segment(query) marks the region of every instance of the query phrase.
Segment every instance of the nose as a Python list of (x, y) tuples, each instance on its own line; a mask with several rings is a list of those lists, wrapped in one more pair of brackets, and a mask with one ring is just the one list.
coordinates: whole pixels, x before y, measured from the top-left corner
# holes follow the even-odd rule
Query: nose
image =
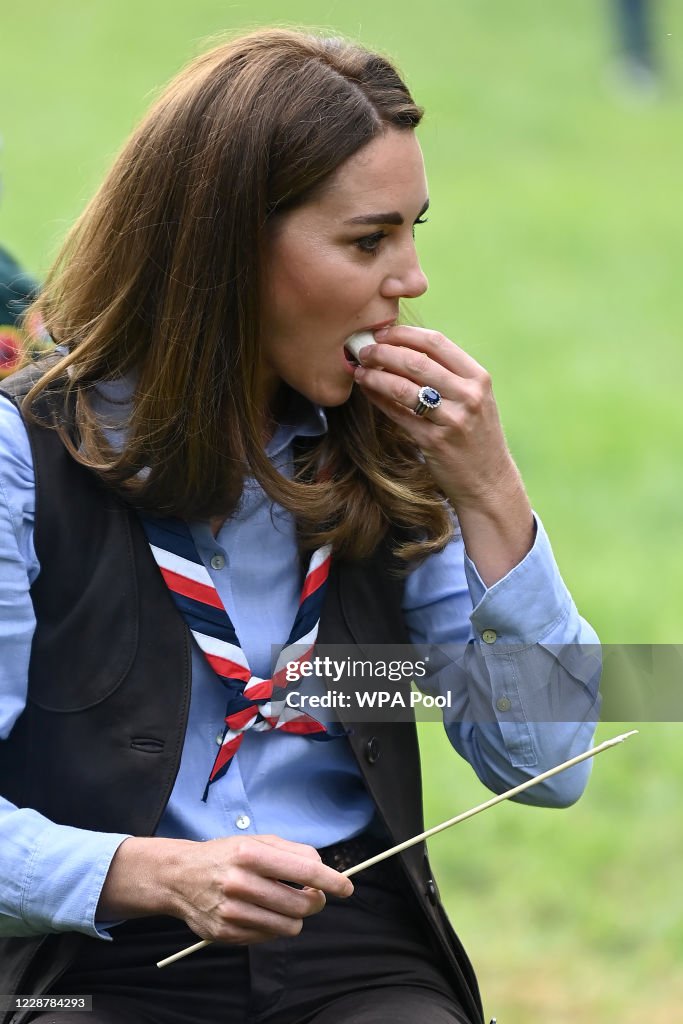
[(405, 249), (400, 258), (384, 279), (382, 287), (382, 294), (388, 298), (416, 298), (424, 294), (428, 287), (428, 280), (422, 269), (414, 244), (411, 239), (411, 244)]

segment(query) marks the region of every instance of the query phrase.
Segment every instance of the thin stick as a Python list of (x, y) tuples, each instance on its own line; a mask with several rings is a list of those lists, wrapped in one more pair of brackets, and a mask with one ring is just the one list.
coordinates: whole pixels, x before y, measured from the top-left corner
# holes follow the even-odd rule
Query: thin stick
[[(637, 734), (638, 730), (632, 730), (604, 742), (536, 776), (501, 794), (495, 796), (483, 803), (462, 813), (346, 870), (342, 874), (349, 877), (415, 845), (448, 828), (474, 816), (503, 801), (507, 800), (547, 779), (604, 751), (619, 744), (631, 736)], [(162, 968), (210, 944), (213, 940), (204, 939), (158, 962), (157, 967)]]
[(501, 794), (495, 796), (485, 802), (450, 819), (377, 855), (370, 858), (347, 870), (343, 874), (349, 877), (390, 857), (430, 837), (528, 789), (537, 784), (601, 752), (622, 742), (627, 738), (637, 733), (639, 730), (633, 730), (605, 742), (567, 761), (552, 768)]

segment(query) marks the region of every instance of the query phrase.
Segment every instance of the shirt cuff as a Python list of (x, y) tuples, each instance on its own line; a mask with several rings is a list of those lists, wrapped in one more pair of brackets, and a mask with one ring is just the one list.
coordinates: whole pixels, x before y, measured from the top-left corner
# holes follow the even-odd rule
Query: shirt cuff
[(22, 883), (21, 904), (22, 919), (37, 932), (78, 931), (97, 938), (111, 939), (106, 927), (114, 922), (96, 923), (95, 916), (103, 885), (116, 850), (129, 835), (94, 832), (55, 824), (44, 819), (47, 823), (40, 833), (28, 861)]
[(465, 552), (465, 571), (473, 607), (471, 622), (476, 635), (490, 645), (499, 639), (509, 644), (533, 644), (539, 642), (570, 614), (572, 599), (560, 575), (547, 534), (539, 518), (535, 514), (536, 534), (532, 548), (517, 566), (510, 570), (503, 578), (487, 589), (474, 564)]

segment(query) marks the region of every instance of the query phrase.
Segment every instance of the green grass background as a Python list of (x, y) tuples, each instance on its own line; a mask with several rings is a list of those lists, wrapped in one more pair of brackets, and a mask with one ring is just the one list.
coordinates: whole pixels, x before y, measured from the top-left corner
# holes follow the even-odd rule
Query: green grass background
[[(676, 0), (655, 3), (667, 80), (657, 102), (642, 102), (615, 87), (607, 4), (591, 0), (375, 0), (260, 2), (89, 0), (34, 0), (2, 11), (0, 131), (4, 138), (0, 238), (37, 274), (44, 272), (65, 231), (98, 183), (122, 141), (163, 83), (215, 33), (276, 22), (330, 27), (390, 53), (398, 62), (428, 114), (420, 134), (428, 165), (432, 208), (419, 238), (431, 289), (416, 307), (422, 319), (457, 340), (492, 372), (508, 438), (576, 601), (607, 643), (680, 643), (683, 501), (681, 458), (683, 431), (682, 259), (683, 203), (681, 198), (683, 5)], [(683, 765), (680, 724), (642, 724), (640, 737), (598, 759), (588, 791), (579, 805), (563, 813), (505, 804), (433, 841), (432, 850), (445, 900), (479, 970), (488, 1011), (505, 1024), (573, 1021), (666, 1024), (683, 1018), (683, 899), (680, 794)], [(439, 725), (423, 725), (428, 822), (448, 817), (486, 795), (468, 768), (453, 757)], [(601, 739), (622, 727), (604, 724)]]

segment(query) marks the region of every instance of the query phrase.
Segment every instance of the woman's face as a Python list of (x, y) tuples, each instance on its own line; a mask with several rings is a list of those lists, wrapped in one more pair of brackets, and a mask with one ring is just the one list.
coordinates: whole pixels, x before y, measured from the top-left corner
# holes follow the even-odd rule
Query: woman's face
[(428, 206), (427, 187), (421, 150), (412, 130), (388, 129), (341, 165), (321, 194), (298, 208), (275, 219), (268, 242), (263, 297), (264, 397), (270, 403), (282, 381), (310, 400), (324, 406), (338, 406), (347, 400), (353, 387), (353, 365), (345, 358), (344, 343), (351, 334), (395, 323), (400, 299), (423, 295), (428, 282), (420, 267), (414, 244), (414, 227)]

